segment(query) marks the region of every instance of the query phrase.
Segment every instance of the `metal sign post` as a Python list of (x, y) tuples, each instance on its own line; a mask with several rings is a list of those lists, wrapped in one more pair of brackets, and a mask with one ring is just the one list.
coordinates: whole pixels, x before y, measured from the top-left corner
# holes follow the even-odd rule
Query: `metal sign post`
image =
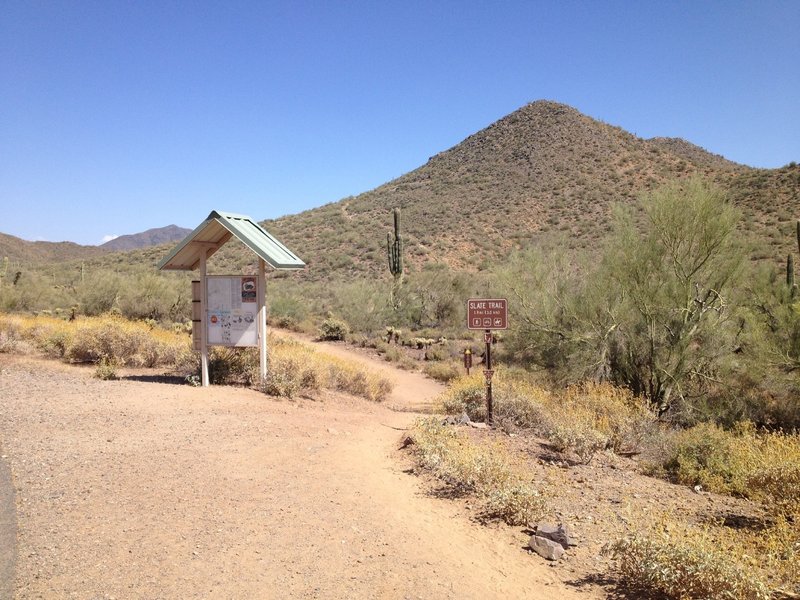
[(484, 374), (486, 381), (486, 397), (487, 415), (486, 422), (490, 427), (493, 423), (493, 404), (492, 379), (494, 372), (492, 366), (491, 345), (492, 347), (493, 336), (491, 330), (486, 330), (484, 336), (486, 345), (485, 358), (485, 367)]
[(494, 372), (492, 361), (492, 345), (494, 340), (493, 329), (508, 329), (508, 312), (506, 299), (492, 298), (494, 299), (469, 299), (467, 305), (467, 324), (469, 330), (484, 330), (485, 354), (485, 367), (484, 374), (486, 382), (486, 423), (491, 426), (493, 422), (493, 399), (492, 380)]

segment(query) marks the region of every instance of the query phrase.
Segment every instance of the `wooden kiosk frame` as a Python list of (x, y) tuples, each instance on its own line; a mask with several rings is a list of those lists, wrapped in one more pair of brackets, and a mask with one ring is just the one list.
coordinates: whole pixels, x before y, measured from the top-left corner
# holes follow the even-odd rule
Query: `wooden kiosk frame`
[[(201, 377), (203, 386), (209, 386), (208, 359), (208, 345), (254, 345), (250, 343), (209, 343), (209, 327), (214, 316), (209, 316), (208, 280), (207, 260), (234, 236), (258, 256), (258, 268), (256, 276), (257, 330), (257, 342), (260, 360), (260, 375), (263, 380), (267, 374), (266, 280), (266, 264), (278, 270), (296, 270), (305, 268), (305, 263), (286, 247), (248, 216), (216, 211), (212, 211), (207, 219), (178, 244), (158, 265), (158, 270), (200, 270), (199, 291), (193, 283), (193, 301), (193, 338), (196, 348), (201, 352)], [(248, 298), (244, 302), (252, 302), (249, 293), (251, 289), (247, 287)], [(194, 310), (194, 304), (199, 304), (199, 310)]]

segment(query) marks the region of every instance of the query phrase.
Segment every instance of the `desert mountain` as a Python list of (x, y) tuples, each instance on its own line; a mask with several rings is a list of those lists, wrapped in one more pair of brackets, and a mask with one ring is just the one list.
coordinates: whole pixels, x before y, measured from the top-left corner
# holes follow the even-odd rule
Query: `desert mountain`
[(590, 247), (600, 242), (609, 229), (612, 206), (618, 202), (631, 202), (642, 192), (671, 179), (700, 174), (729, 189), (743, 209), (747, 226), (757, 235), (769, 228), (777, 245), (791, 246), (792, 211), (800, 204), (800, 167), (772, 170), (754, 169), (727, 160), (686, 141), (672, 138), (641, 139), (615, 126), (599, 122), (566, 105), (539, 100), (516, 111), (450, 149), (431, 157), (425, 165), (369, 192), (296, 215), (264, 223), (266, 227), (303, 257), (310, 265), (309, 277), (323, 278), (331, 271), (385, 272), (386, 234), (392, 225), (391, 208), (401, 206), (407, 261), (412, 268), (431, 262), (442, 262), (457, 268), (476, 270), (503, 258), (510, 251), (558, 233), (569, 248)]
[(124, 251), (138, 249), (178, 241), (182, 239), (192, 231), (186, 228), (182, 228), (175, 225), (170, 225), (165, 227), (149, 229), (140, 233), (119, 236), (99, 246), (107, 251)]

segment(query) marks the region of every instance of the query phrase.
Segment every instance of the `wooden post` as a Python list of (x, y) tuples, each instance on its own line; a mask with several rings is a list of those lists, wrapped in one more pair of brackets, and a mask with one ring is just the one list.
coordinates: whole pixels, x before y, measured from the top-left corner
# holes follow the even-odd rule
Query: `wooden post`
[(207, 271), (207, 267), (206, 263), (208, 250), (204, 247), (200, 255), (200, 265), (201, 297), (201, 383), (203, 387), (209, 387), (209, 371), (208, 348), (208, 316), (207, 312), (208, 304)]
[(266, 300), (266, 262), (261, 258), (259, 258), (258, 271), (258, 334), (260, 365), (260, 376), (262, 381), (266, 379), (268, 367), (267, 340)]

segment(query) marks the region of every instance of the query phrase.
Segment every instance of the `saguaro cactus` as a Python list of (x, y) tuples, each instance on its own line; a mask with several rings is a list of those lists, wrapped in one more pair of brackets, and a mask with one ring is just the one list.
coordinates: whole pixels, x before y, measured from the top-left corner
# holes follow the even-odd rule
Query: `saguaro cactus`
[(394, 224), (394, 237), (391, 233), (387, 233), (387, 252), (390, 272), (394, 278), (391, 295), (391, 303), (396, 310), (399, 306), (398, 294), (403, 275), (403, 245), (401, 231), (400, 208), (395, 208), (393, 212)]
[[(798, 286), (795, 282), (795, 273), (793, 256), (790, 252), (787, 256), (786, 269), (786, 283), (789, 290), (790, 296), (793, 300), (798, 294)], [(799, 254), (800, 252), (800, 220), (798, 220), (796, 224), (796, 234), (798, 249)]]
[(389, 262), (389, 270), (396, 279), (402, 277), (403, 269), (403, 250), (402, 237), (400, 231), (401, 224), (400, 219), (400, 208), (395, 208), (393, 212), (394, 222), (394, 238), (391, 233), (387, 233), (387, 250)]

